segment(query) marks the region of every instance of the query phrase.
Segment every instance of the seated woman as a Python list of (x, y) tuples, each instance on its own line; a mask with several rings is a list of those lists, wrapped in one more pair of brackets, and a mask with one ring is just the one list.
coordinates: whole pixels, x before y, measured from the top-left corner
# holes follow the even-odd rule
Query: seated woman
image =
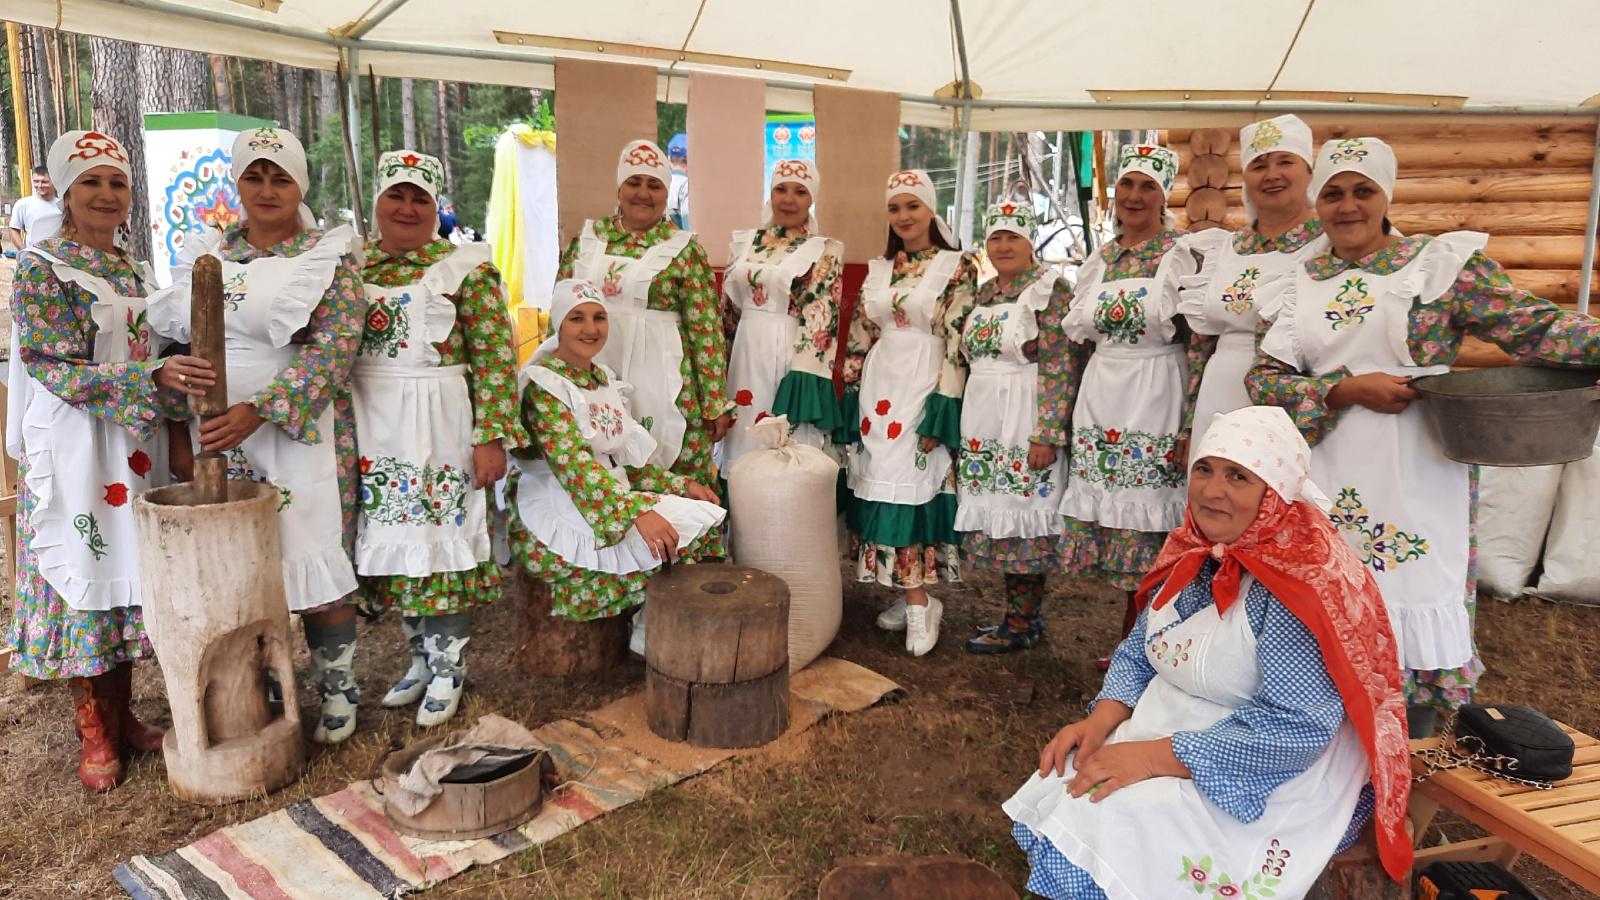
[(553, 614), (580, 621), (613, 616), (643, 602), (646, 579), (655, 567), (684, 553), (692, 560), (701, 540), (715, 533), (725, 514), (713, 489), (647, 462), (657, 446), (649, 431), (631, 417), (625, 397), (629, 387), (593, 358), (605, 347), (609, 330), (608, 311), (598, 290), (586, 280), (564, 279), (555, 286), (550, 319), (556, 334), (541, 344), (519, 376), (522, 422), (533, 441), (528, 449), (511, 451), (518, 461), (507, 491), (512, 511), (509, 529), (512, 550), (532, 577), (546, 581), (551, 589)]
[(1412, 850), (1404, 828), (1410, 775), (1401, 683), (1394, 638), (1374, 580), (1325, 515), (1329, 501), (1308, 478), (1310, 451), (1283, 409), (1251, 407), (1216, 416), (1194, 450), (1184, 525), (1173, 532), (1135, 598), (1141, 608), (1133, 630), (1116, 651), (1102, 691), (1086, 719), (1063, 728), (1042, 752), (1039, 771), (1004, 807), (1032, 867), (1028, 890), (1051, 898), (1157, 898), (1265, 896), (1288, 900), (1304, 897), (1332, 854), (1349, 845), (1372, 818), (1384, 867), (1397, 878), (1411, 866)]

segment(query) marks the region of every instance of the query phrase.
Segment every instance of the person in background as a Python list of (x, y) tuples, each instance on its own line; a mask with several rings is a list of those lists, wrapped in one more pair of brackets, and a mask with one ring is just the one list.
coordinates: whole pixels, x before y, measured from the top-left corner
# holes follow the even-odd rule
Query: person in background
[(63, 207), (47, 167), (39, 166), (32, 171), (31, 178), (33, 193), (18, 200), (13, 206), (9, 224), (9, 236), (14, 249), (20, 251), (58, 233), (63, 219)]
[(452, 202), (448, 196), (440, 195), (438, 199), (438, 220), (437, 237), (446, 240), (453, 240), (453, 236), (458, 229), (458, 219), (456, 211)]
[(687, 229), (689, 225), (689, 178), (686, 134), (678, 133), (669, 141), (668, 151), (672, 173), (668, 189), (667, 213), (677, 227)]

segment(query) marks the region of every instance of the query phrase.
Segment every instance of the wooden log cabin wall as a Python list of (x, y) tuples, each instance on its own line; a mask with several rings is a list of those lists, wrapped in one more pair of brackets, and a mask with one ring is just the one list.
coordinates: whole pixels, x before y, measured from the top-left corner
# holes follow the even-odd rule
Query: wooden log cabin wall
[[(1456, 230), (1482, 231), (1491, 235), (1486, 252), (1508, 270), (1515, 285), (1569, 309), (1575, 306), (1580, 285), (1585, 225), (1595, 138), (1594, 120), (1510, 120), (1482, 122), (1399, 121), (1312, 125), (1316, 146), (1327, 140), (1373, 134), (1387, 141), (1395, 151), (1400, 172), (1388, 218), (1404, 234), (1435, 234)], [(1194, 230), (1215, 227), (1237, 230), (1245, 226), (1238, 128), (1169, 130), (1164, 142), (1180, 154), (1180, 176), (1169, 199), (1180, 227)], [(1467, 365), (1509, 364), (1510, 359), (1496, 349), (1472, 340), (1459, 361)], [(1591, 302), (1600, 306), (1599, 276), (1591, 284)]]

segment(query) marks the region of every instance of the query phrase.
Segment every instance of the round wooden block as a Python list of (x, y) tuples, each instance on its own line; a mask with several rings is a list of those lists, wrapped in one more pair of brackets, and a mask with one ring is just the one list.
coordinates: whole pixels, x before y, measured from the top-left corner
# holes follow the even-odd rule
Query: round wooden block
[(749, 681), (730, 684), (689, 683), (672, 678), (647, 667), (646, 684), (646, 722), (653, 732), (667, 740), (688, 742), (691, 746), (707, 748), (740, 749), (763, 746), (781, 736), (788, 728), (790, 698), (788, 670), (786, 665), (765, 676)]
[(1228, 210), (1226, 196), (1221, 190), (1214, 188), (1197, 188), (1190, 193), (1185, 205), (1185, 210), (1191, 223), (1203, 220), (1216, 221), (1224, 221)]
[(776, 575), (753, 568), (722, 564), (678, 565), (651, 578), (647, 590), (648, 636), (645, 659), (652, 670), (682, 682), (697, 684), (727, 684), (750, 681), (787, 668), (789, 597), (788, 586)]
[(1225, 157), (1230, 151), (1233, 141), (1239, 132), (1226, 129), (1207, 128), (1193, 130), (1189, 137), (1189, 146), (1194, 154), (1198, 155), (1211, 154)]
[(1195, 157), (1185, 175), (1188, 184), (1194, 189), (1205, 188), (1226, 188), (1229, 178), (1229, 167), (1225, 157), (1218, 155), (1204, 155)]
[(595, 673), (615, 667), (623, 658), (627, 638), (626, 617), (622, 615), (586, 621), (573, 621), (552, 614), (552, 595), (547, 582), (528, 576), (518, 565), (508, 584), (509, 591), (524, 593), (527, 601), (522, 615), (522, 636), (512, 658), (520, 671), (535, 675), (558, 676)]

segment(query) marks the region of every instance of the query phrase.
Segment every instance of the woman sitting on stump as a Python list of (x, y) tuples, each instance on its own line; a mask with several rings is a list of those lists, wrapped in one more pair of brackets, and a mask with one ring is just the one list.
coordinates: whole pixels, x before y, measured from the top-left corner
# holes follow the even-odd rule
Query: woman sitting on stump
[(615, 616), (643, 602), (646, 579), (654, 568), (683, 554), (691, 558), (725, 516), (713, 489), (648, 462), (657, 445), (653, 436), (631, 416), (626, 396), (630, 387), (593, 359), (605, 346), (609, 332), (608, 309), (592, 283), (566, 278), (556, 284), (550, 316), (555, 335), (543, 342), (520, 374), (522, 422), (533, 440), (528, 449), (512, 451), (517, 460), (507, 494), (512, 510), (509, 531), (513, 552), (531, 577), (544, 580), (551, 589), (553, 614), (580, 621)]
[(1141, 613), (1120, 647), (1088, 717), (1061, 730), (1041, 754), (1039, 772), (1004, 805), (1033, 870), (1026, 888), (1045, 897), (1149, 900), (1211, 890), (1214, 896), (1264, 896), (1292, 900), (1305, 895), (1333, 854), (1353, 843), (1370, 818), (1385, 869), (1397, 878), (1410, 868), (1413, 853), (1405, 828), (1410, 775), (1404, 704), (1394, 639), (1376, 583), (1325, 515), (1329, 501), (1308, 478), (1310, 451), (1287, 414), (1279, 408), (1249, 407), (1216, 416), (1195, 449), (1184, 524), (1171, 535), (1135, 597)]

